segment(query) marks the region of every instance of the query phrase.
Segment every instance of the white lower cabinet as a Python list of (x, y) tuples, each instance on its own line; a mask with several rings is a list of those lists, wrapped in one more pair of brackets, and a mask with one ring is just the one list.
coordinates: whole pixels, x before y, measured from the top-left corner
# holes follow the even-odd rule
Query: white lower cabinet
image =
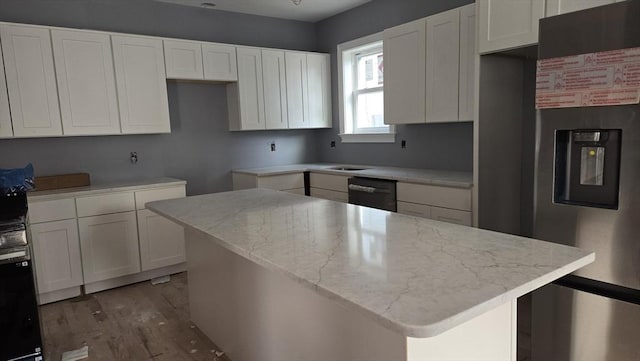
[(468, 226), (472, 226), (472, 218), (471, 189), (431, 185), (398, 182), (397, 187), (397, 209), (398, 213)]
[(132, 274), (140, 272), (140, 255), (138, 244), (136, 213), (132, 211), (128, 212), (88, 217), (79, 219), (79, 229), (82, 254), (84, 278), (86, 283), (95, 282)]
[(348, 202), (348, 176), (344, 176), (319, 173), (310, 173), (310, 195), (313, 197), (342, 202)]
[(263, 188), (304, 194), (304, 176), (303, 172), (297, 173), (281, 174), (277, 175), (261, 176), (243, 173), (233, 172), (233, 190), (239, 190), (255, 188)]
[(437, 207), (432, 207), (431, 214), (431, 219), (451, 223), (463, 225), (468, 226), (472, 226), (471, 212)]
[(325, 199), (340, 202), (344, 202), (344, 203), (348, 202), (348, 193), (331, 190), (324, 189), (320, 188), (310, 188), (310, 196), (317, 198)]
[(407, 202), (399, 201), (397, 203), (397, 213), (425, 218), (431, 219), (432, 209), (433, 207), (423, 204), (419, 204)]
[(42, 223), (30, 225), (31, 239), (33, 246), (38, 289), (39, 294), (44, 294), (81, 286), (83, 282), (83, 277), (80, 253), (80, 244), (76, 219)]
[(176, 264), (186, 261), (184, 229), (177, 224), (157, 214), (145, 209), (137, 211), (141, 265), (142, 271), (146, 271)]

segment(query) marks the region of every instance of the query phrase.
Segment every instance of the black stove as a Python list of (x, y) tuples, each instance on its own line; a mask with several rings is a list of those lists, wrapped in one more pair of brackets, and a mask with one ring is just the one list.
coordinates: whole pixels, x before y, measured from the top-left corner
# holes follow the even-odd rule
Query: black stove
[(9, 361), (26, 360), (43, 361), (41, 331), (37, 301), (37, 295), (33, 265), (27, 234), (27, 196), (25, 192), (14, 192), (0, 195), (0, 341), (2, 345), (0, 349), (0, 361), (11, 360)]

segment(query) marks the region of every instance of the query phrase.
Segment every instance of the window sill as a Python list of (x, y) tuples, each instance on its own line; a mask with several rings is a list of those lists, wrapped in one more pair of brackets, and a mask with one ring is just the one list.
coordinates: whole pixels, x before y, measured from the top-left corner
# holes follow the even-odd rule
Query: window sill
[(339, 134), (343, 143), (395, 143), (395, 139), (396, 133), (350, 133), (346, 134)]

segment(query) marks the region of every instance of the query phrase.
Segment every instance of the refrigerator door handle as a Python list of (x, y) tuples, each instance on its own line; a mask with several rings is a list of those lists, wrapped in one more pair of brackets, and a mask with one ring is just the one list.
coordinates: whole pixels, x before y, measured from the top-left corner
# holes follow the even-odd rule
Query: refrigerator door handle
[(553, 282), (555, 284), (573, 289), (598, 295), (638, 305), (640, 305), (640, 289), (635, 289), (609, 283), (573, 275), (568, 275)]

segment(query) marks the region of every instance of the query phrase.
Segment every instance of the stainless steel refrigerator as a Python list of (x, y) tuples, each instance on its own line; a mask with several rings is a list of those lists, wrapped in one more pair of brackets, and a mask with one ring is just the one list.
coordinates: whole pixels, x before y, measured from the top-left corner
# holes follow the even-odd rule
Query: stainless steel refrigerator
[[(535, 292), (532, 303), (532, 360), (612, 360), (640, 360), (640, 105), (586, 106), (537, 110), (534, 238), (576, 246), (596, 252), (596, 262), (577, 272)], [(582, 54), (640, 47), (640, 0), (630, 0), (596, 8), (544, 19), (540, 23), (538, 60)]]

